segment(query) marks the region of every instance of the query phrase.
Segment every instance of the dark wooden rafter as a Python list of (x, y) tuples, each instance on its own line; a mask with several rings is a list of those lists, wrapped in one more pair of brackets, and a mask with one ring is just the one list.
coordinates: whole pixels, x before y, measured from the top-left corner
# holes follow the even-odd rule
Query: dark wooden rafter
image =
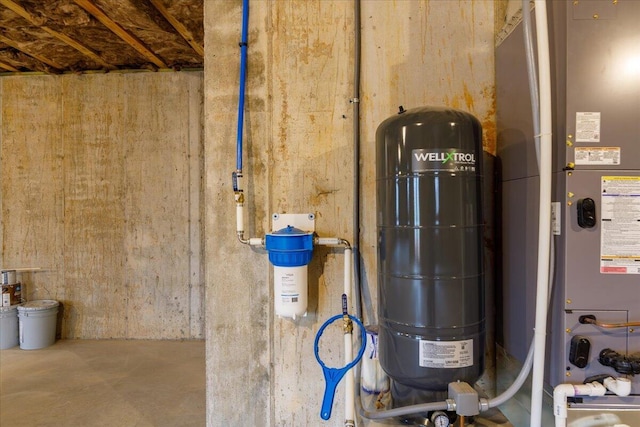
[(139, 39), (114, 21), (100, 8), (89, 0), (75, 0), (73, 1), (97, 19), (110, 30), (155, 65), (160, 68), (168, 68), (164, 61), (156, 55)]
[(38, 27), (49, 34), (87, 56), (105, 68), (111, 70), (117, 68), (102, 59), (98, 54), (89, 48), (65, 35), (47, 26), (40, 25), (38, 20), (25, 9), (23, 7), (11, 0), (0, 0), (0, 3), (22, 17), (33, 25)]
[(0, 42), (1, 42), (36, 59), (41, 62), (50, 66), (58, 70), (62, 70), (64, 67), (54, 61), (36, 53), (31, 51), (23, 46), (23, 44), (10, 39), (4, 36), (0, 35)]
[(198, 43), (192, 33), (178, 20), (174, 16), (170, 14), (167, 8), (166, 8), (161, 0), (148, 0), (162, 15), (184, 39), (200, 57), (204, 57), (204, 51), (203, 47)]
[(14, 72), (19, 72), (20, 70), (4, 62), (0, 61), (0, 69), (3, 69)]

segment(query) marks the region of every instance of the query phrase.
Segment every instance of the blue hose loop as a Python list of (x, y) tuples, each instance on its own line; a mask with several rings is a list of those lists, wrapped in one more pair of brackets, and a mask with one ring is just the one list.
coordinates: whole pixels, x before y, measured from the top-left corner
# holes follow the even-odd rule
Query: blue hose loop
[(347, 316), (357, 324), (361, 332), (361, 347), (357, 355), (352, 362), (341, 368), (330, 368), (326, 366), (320, 358), (318, 344), (321, 336), (328, 325), (338, 320), (343, 318), (344, 314), (338, 314), (327, 320), (321, 327), (316, 335), (314, 345), (314, 353), (316, 359), (322, 368), (326, 385), (320, 415), (323, 420), (327, 420), (330, 418), (336, 389), (338, 384), (345, 374), (359, 362), (364, 354), (366, 342), (366, 333), (365, 328), (360, 320), (352, 315)]
[(246, 84), (246, 72), (248, 31), (249, 11), (249, 0), (243, 0), (242, 27), (240, 47), (241, 51), (240, 62), (240, 73), (238, 111), (237, 136), (236, 165), (236, 171), (242, 171), (242, 151), (244, 116), (245, 88)]

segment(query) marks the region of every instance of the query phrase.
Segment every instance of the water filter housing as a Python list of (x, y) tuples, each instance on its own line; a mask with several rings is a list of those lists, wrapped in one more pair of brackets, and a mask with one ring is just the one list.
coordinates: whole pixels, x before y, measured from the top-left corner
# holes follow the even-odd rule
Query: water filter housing
[(482, 161), (482, 130), (478, 119), (465, 112), (444, 108), (425, 107), (411, 110), (401, 110), (398, 115), (388, 118), (379, 126), (376, 134), (379, 319), (380, 326), (379, 351), (381, 366), (393, 380), (406, 386), (423, 390), (444, 391), (449, 382), (460, 380), (473, 384), (483, 372), (485, 349), (485, 321), (483, 256)]
[(307, 266), (313, 255), (313, 233), (304, 231), (292, 226), (288, 226), (265, 236), (265, 246), (269, 254), (269, 259), (274, 267), (274, 283), (275, 315), (282, 317), (289, 317), (293, 319), (306, 315), (308, 302), (308, 285)]

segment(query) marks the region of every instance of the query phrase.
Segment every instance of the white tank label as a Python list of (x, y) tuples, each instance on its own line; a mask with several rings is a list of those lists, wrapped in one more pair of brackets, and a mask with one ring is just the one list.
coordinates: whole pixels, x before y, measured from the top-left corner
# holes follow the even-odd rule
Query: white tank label
[(576, 142), (599, 142), (600, 140), (601, 112), (576, 112)]
[(601, 231), (600, 272), (604, 274), (640, 274), (640, 176), (603, 176), (601, 184), (602, 195), (601, 200)]
[(459, 341), (434, 341), (420, 340), (419, 351), (419, 366), (429, 368), (460, 368), (473, 366), (473, 339)]

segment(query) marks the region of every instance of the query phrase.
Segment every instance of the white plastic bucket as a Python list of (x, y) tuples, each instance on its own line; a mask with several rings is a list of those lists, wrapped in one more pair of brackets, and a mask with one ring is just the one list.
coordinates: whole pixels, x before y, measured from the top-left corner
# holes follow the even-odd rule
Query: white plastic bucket
[(19, 344), (18, 325), (17, 306), (11, 306), (9, 307), (4, 307), (0, 308), (0, 349), (6, 349), (14, 347)]
[(40, 349), (52, 345), (55, 341), (57, 317), (59, 302), (52, 300), (34, 300), (18, 306), (19, 330), (19, 338), (20, 348), (24, 350)]

